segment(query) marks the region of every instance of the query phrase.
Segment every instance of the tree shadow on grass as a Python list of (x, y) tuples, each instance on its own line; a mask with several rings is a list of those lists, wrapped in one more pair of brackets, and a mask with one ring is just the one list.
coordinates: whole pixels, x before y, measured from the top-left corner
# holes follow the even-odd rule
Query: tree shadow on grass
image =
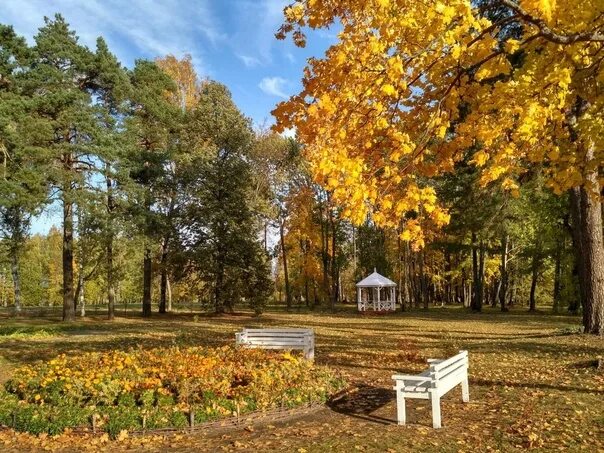
[[(596, 342), (592, 345), (578, 344), (580, 345), (566, 344), (562, 347), (556, 342), (547, 342), (525, 341), (518, 340), (516, 341), (498, 341), (478, 343), (474, 343), (467, 349), (471, 352), (490, 353), (496, 354), (500, 352), (513, 353), (523, 353), (529, 356), (538, 356), (546, 353), (555, 356), (580, 356), (589, 353), (595, 356), (601, 353), (601, 346)], [(553, 336), (549, 338), (555, 339), (557, 338)]]
[(516, 382), (508, 382), (504, 380), (491, 380), (479, 378), (470, 378), (470, 384), (489, 387), (497, 386), (495, 387), (508, 387), (526, 389), (536, 389), (555, 390), (563, 392), (573, 392), (591, 394), (600, 394), (604, 395), (604, 390), (563, 385), (557, 385), (542, 383)]
[(335, 412), (351, 417), (385, 425), (396, 424), (395, 418), (386, 418), (375, 414), (375, 412), (392, 402), (395, 398), (394, 390), (362, 384), (357, 387), (356, 391), (350, 392), (328, 403), (328, 407)]

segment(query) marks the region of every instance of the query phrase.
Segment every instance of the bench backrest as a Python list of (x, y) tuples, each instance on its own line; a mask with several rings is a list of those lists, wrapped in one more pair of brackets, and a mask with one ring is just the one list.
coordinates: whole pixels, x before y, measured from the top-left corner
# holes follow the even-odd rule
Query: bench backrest
[(468, 351), (461, 351), (457, 354), (450, 358), (440, 362), (431, 363), (429, 369), (429, 375), (432, 381), (432, 388), (438, 388), (440, 393), (445, 393), (456, 385), (467, 375), (468, 363)]
[(300, 328), (253, 329), (245, 329), (241, 332), (236, 334), (236, 343), (241, 344), (269, 349), (300, 349), (304, 351), (307, 358), (312, 358), (314, 354), (314, 333), (312, 329)]

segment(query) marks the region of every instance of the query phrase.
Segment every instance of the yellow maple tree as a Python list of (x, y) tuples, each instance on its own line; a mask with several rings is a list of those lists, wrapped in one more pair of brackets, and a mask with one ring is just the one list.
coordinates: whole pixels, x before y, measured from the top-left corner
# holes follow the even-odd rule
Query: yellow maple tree
[[(419, 220), (409, 223), (401, 234), (421, 245), (425, 221), (441, 226), (449, 221), (447, 213), (439, 207), (433, 190), (421, 181), (450, 170), (468, 149), (476, 149), (472, 163), (481, 168), (483, 185), (498, 180), (510, 191), (518, 189), (512, 180), (532, 163), (544, 164), (550, 184), (557, 193), (585, 182), (596, 193), (592, 169), (604, 158), (602, 109), (604, 72), (600, 69), (604, 4), (601, 0), (562, 1), (538, 0), (492, 0), (476, 4), (468, 0), (417, 2), (405, 0), (307, 0), (295, 2), (285, 10), (286, 21), (277, 35), (282, 37), (291, 32), (299, 45), (305, 45), (304, 27), (321, 28), (339, 22), (338, 42), (329, 48), (324, 59), (311, 59), (305, 71), (303, 92), (276, 107), (277, 129), (295, 127), (311, 161), (316, 179), (333, 192), (334, 198), (345, 207), (345, 215), (356, 221), (362, 221), (369, 210), (379, 225), (395, 227), (402, 212), (415, 211)], [(511, 23), (522, 28), (518, 36), (505, 38)], [(522, 64), (511, 63), (522, 57)]]
[(426, 231), (446, 225), (449, 215), (440, 205), (429, 180), (453, 168), (470, 151), (482, 185), (498, 183), (513, 195), (518, 193), (517, 177), (537, 164), (546, 175), (548, 185), (558, 194), (571, 189), (580, 192), (583, 233), (594, 237), (585, 242), (586, 269), (585, 290), (598, 304), (594, 332), (604, 331), (604, 283), (590, 285), (604, 280), (604, 251), (601, 234), (600, 192), (604, 154), (604, 54), (604, 2), (600, 0), (433, 0), (422, 2), (407, 0), (297, 0), (285, 9), (285, 21), (276, 36), (280, 39), (291, 33), (296, 45), (305, 46), (307, 29), (334, 27), (339, 30), (337, 42), (326, 51), (324, 58), (311, 58), (304, 72), (302, 91), (274, 109), (277, 131), (295, 127), (311, 165), (315, 179), (333, 193), (333, 199), (343, 207), (345, 215), (358, 224), (370, 213), (378, 226), (398, 227), (405, 213), (407, 219), (399, 233), (417, 248), (424, 245)]

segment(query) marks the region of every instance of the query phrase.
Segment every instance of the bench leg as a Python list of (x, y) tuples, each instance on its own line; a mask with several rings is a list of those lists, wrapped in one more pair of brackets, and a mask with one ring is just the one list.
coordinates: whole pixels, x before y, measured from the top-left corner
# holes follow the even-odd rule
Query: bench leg
[(469, 384), (467, 376), (462, 380), (461, 387), (462, 385), (462, 401), (465, 402), (469, 402)]
[(431, 397), (432, 414), (433, 422), (433, 428), (437, 429), (441, 427), (441, 419), (440, 402), (440, 398), (437, 392), (432, 392)]
[(406, 425), (406, 416), (405, 399), (402, 389), (396, 389), (397, 395), (396, 393), (397, 409), (397, 419), (398, 425)]
[(309, 360), (313, 361), (314, 359), (314, 348), (309, 348), (304, 351), (304, 355), (307, 360)]

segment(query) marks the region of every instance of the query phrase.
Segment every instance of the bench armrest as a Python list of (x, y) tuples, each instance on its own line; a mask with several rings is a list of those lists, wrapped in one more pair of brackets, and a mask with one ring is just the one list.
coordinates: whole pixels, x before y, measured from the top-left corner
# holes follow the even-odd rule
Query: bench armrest
[(444, 361), (443, 359), (427, 359), (427, 362), (430, 364), (435, 364), (440, 363)]

